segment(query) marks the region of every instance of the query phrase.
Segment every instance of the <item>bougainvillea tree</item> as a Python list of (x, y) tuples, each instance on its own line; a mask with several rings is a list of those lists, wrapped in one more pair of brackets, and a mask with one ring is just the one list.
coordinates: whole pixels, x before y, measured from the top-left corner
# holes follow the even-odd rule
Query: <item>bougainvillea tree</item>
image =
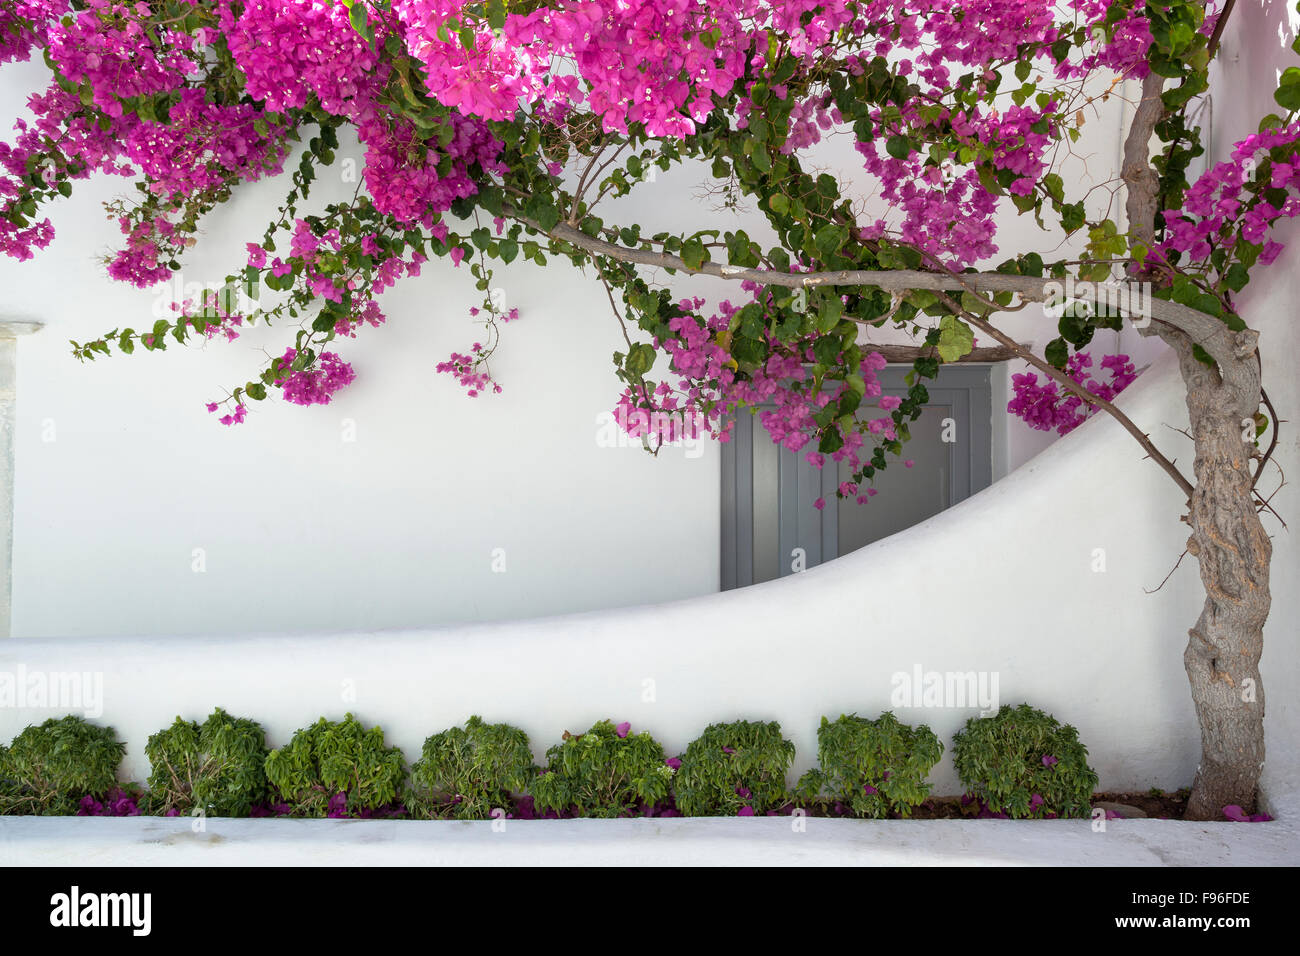
[[(0, 244), (8, 255), (27, 259), (54, 238), (43, 208), (93, 173), (130, 178), (135, 188), (110, 208), (123, 233), (108, 274), (143, 288), (164, 282), (199, 236), (205, 216), (247, 182), (276, 175), (296, 155), (284, 202), (218, 291), (176, 305), (174, 316), (74, 345), (77, 357), (156, 350), (265, 322), (286, 329), (284, 350), (208, 409), (232, 426), (267, 396), (320, 404), (354, 378), (341, 341), (383, 324), (379, 295), (435, 255), (466, 264), (483, 297), (483, 340), (439, 365), (476, 396), (501, 389), (487, 365), (505, 322), (517, 316), (491, 295), (494, 267), (564, 257), (604, 285), (628, 346), (615, 356), (624, 426), (657, 441), (695, 426), (726, 439), (733, 412), (762, 403), (772, 439), (818, 464), (847, 462), (854, 476), (838, 493), (861, 499), (903, 446), (941, 363), (980, 357), (975, 334), (1034, 367), (1016, 382), (1013, 409), (1038, 426), (1067, 430), (1095, 409), (1116, 417), (1181, 490), (1207, 598), (1184, 657), (1203, 734), (1190, 815), (1215, 819), (1224, 805), (1252, 806), (1264, 754), (1259, 660), (1269, 603), (1269, 544), (1255, 487), (1276, 439), (1253, 332), (1234, 297), (1280, 250), (1269, 228), (1300, 210), (1300, 67), (1281, 75), (1277, 112), (1197, 178), (1188, 169), (1203, 151), (1192, 108), (1203, 92), (1233, 0), (486, 0), (0, 0), (0, 61), (43, 57), (52, 78), (0, 154)], [(1185, 385), (1196, 461), (1187, 475), (1109, 400), (1134, 374), (1122, 356), (1095, 367), (1084, 349), (1097, 332), (1130, 322), (1176, 351)], [(712, 173), (719, 189), (765, 216), (773, 240), (691, 224), (649, 235), (638, 223), (607, 219), (610, 201), (636, 190), (652, 171), (690, 162)], [(1126, 79), (1139, 88), (1124, 145), (1120, 203), (1097, 216), (1058, 171), (1059, 148), (1079, 138), (1080, 104)], [(828, 134), (849, 135), (887, 212), (870, 218), (847, 182), (813, 170), (808, 151)], [(320, 169), (334, 162), (341, 131), (365, 151), (355, 196), (314, 209), (307, 199)], [(1042, 226), (1045, 250), (1075, 236), (1083, 254), (1053, 262), (1034, 252), (1000, 260), (995, 224), (1014, 210)], [(881, 327), (915, 333), (907, 397), (884, 396), (877, 376), (890, 351), (871, 344)], [(998, 327), (1000, 314), (1040, 303), (1059, 334), (1037, 355)], [(725, 301), (672, 297), (654, 271), (731, 279), (736, 294)]]

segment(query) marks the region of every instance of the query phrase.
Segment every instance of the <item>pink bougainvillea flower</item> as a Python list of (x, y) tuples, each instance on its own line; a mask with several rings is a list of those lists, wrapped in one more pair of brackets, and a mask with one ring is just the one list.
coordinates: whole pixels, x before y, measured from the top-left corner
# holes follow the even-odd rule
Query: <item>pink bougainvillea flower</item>
[(630, 722), (623, 722), (616, 725), (615, 729), (616, 735), (620, 738), (626, 738), (630, 730)]
[(1045, 767), (1049, 767), (1058, 763), (1058, 758), (1050, 755), (1042, 755), (1042, 763)]
[(737, 815), (743, 817), (751, 817), (755, 815), (755, 812), (752, 806), (745, 805), (739, 810)]
[(1242, 807), (1238, 805), (1233, 804), (1223, 807), (1224, 816), (1228, 819), (1237, 822), (1271, 822), (1273, 818), (1266, 813), (1258, 813), (1250, 815), (1246, 814)]

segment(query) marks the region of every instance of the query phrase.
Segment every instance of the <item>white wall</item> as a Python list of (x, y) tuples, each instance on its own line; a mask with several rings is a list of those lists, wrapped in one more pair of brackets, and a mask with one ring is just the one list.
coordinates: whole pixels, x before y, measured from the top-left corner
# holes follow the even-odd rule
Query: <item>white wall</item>
[[(83, 187), (55, 213), (57, 244), (31, 262), (0, 261), (6, 316), (37, 318), (47, 326), (19, 346), (14, 635), (39, 636), (312, 630), (324, 627), (408, 626), (539, 615), (716, 591), (719, 574), (718, 450), (710, 441), (692, 458), (682, 449), (665, 449), (656, 460), (637, 448), (607, 449), (597, 446), (597, 416), (612, 409), (620, 389), (609, 359), (624, 344), (600, 286), (561, 263), (546, 272), (519, 262), (497, 280), (524, 317), (508, 327), (493, 366), (505, 392), (472, 400), (434, 365), (483, 337), (467, 311), (481, 299), (467, 270), (439, 260), (386, 296), (389, 324), (335, 347), (356, 369), (358, 380), (327, 407), (298, 408), (275, 398), (256, 406), (245, 425), (224, 429), (203, 406), (260, 370), (264, 347), (278, 354), (293, 340), (289, 329), (260, 330), (237, 341), (77, 365), (67, 340), (93, 338), (115, 326), (149, 327), (158, 296), (109, 281), (94, 258), (118, 239), (98, 205), (123, 184), (103, 181)], [(243, 262), (243, 242), (257, 238), (284, 184), (258, 183), (213, 217), (199, 253), (181, 274), (186, 282), (212, 282)], [(23, 64), (7, 70), (0, 115), (16, 116), (41, 71)], [(492, 551), (506, 549), (506, 574), (492, 572)], [(196, 547), (206, 550), (206, 574), (191, 571)], [(343, 442), (345, 419), (355, 423), (356, 442)]]
[[(1141, 591), (1160, 583), (1181, 548), (1177, 490), (1120, 429), (1097, 419), (991, 488), (922, 525), (803, 574), (747, 589), (663, 604), (550, 619), (432, 630), (253, 637), (16, 640), (0, 643), (0, 671), (86, 671), (104, 674), (103, 716), (129, 744), (129, 774), (144, 774), (143, 741), (177, 714), (199, 718), (216, 706), (263, 720), (275, 745), (321, 713), (340, 716), (347, 710), (384, 725), (390, 739), (415, 756), (424, 737), (474, 713), (523, 726), (540, 752), (567, 730), (579, 732), (601, 717), (625, 720), (655, 733), (670, 750), (680, 750), (712, 720), (779, 719), (798, 748), (798, 770), (812, 763), (818, 718), (853, 711), (872, 716), (890, 706), (892, 674), (914, 670), (996, 672), (1001, 702), (1031, 701), (1078, 725), (1106, 787), (1188, 784), (1198, 748), (1180, 652), (1198, 603), (1189, 571), (1151, 597)], [(1138, 382), (1123, 398), (1146, 427), (1177, 418), (1180, 398), (1173, 368)], [(972, 709), (900, 710), (902, 719), (929, 723), (946, 742)], [(0, 740), (45, 712), (0, 708)], [(934, 777), (939, 793), (958, 790), (947, 757)], [(1093, 572), (1096, 547), (1105, 549), (1105, 572)]]
[[(316, 716), (353, 710), (414, 755), (424, 737), (475, 712), (527, 728), (538, 750), (602, 717), (631, 720), (677, 751), (711, 720), (779, 718), (799, 747), (798, 769), (812, 762), (817, 718), (849, 710), (871, 715), (889, 707), (892, 673), (924, 670), (997, 672), (1002, 702), (1030, 701), (1078, 725), (1106, 788), (1187, 785), (1199, 746), (1180, 655), (1202, 597), (1191, 558), (1153, 595), (1184, 546), (1181, 495), (1112, 421), (1095, 420), (948, 514), (811, 572), (738, 592), (569, 617), (433, 629), (414, 625), (670, 598), (709, 590), (716, 574), (716, 460), (655, 462), (593, 449), (589, 424), (614, 394), (604, 363), (615, 337), (590, 290), (561, 269), (520, 280), (515, 299), (528, 314), (508, 337), (499, 368), (509, 390), (492, 405), (466, 402), (428, 372), (434, 360), (468, 338), (460, 316), (471, 295), (439, 270), (398, 300), (391, 328), (370, 334), (349, 351), (365, 381), (325, 410), (270, 409), (239, 431), (212, 433), (198, 403), (247, 364), (236, 347), (70, 368), (61, 341), (114, 323), (144, 298), (103, 283), (86, 268), (87, 257), (111, 238), (80, 210), (64, 215), (62, 245), (34, 266), (5, 266), (15, 309), (50, 321), (51, 329), (22, 343), (15, 632), (32, 636), (131, 633), (127, 639), (14, 640), (0, 644), (0, 668), (102, 672), (104, 716), (130, 744), (128, 774), (144, 775), (143, 740), (178, 713), (198, 719), (216, 705), (263, 720), (275, 745)], [(1297, 554), (1292, 536), (1275, 536), (1274, 609), (1265, 638), (1271, 793), (1295, 792)], [(1246, 314), (1264, 332), (1265, 382), (1284, 417), (1296, 419), (1294, 292), (1300, 237), (1288, 226), (1289, 250), (1252, 285)], [(1240, 68), (1226, 68), (1216, 88), (1241, 128), (1267, 109), (1268, 89), (1244, 68), (1292, 61), (1277, 37), (1287, 11), (1278, 3), (1261, 23), (1239, 16), (1225, 43), (1241, 45)], [(1120, 400), (1138, 422), (1171, 449), (1183, 440), (1164, 426), (1185, 424), (1181, 385), (1167, 357)], [(902, 710), (904, 719), (929, 722), (945, 741), (973, 710)], [(0, 708), (0, 740), (48, 712)], [(338, 446), (338, 420), (348, 414), (360, 423), (357, 447)], [(1300, 474), (1294, 425), (1279, 453), (1288, 475)], [(489, 579), (488, 550), (509, 547), (509, 574)], [(303, 636), (177, 637), (199, 629), (228, 635), (301, 629)], [(564, 421), (549, 433), (537, 420), (542, 394)], [(957, 789), (947, 756), (933, 778), (940, 793)], [(207, 576), (190, 573), (190, 548), (208, 546)], [(1296, 515), (1294, 485), (1273, 500), (1283, 515)], [(689, 190), (662, 186), (661, 200), (690, 204)], [(38, 427), (47, 418), (58, 424), (58, 441), (42, 444)], [(609, 331), (610, 343), (590, 345), (592, 322)], [(231, 250), (239, 237), (211, 226)]]
[[(120, 239), (99, 205), (120, 192), (125, 182), (96, 180), (53, 209), (56, 244), (27, 263), (0, 258), (5, 318), (36, 318), (47, 327), (19, 345), (13, 635), (30, 637), (215, 633), (432, 625), (544, 615), (715, 592), (719, 575), (719, 450), (710, 442), (693, 458), (669, 448), (656, 461), (636, 448), (598, 448), (596, 417), (612, 407), (619, 390), (609, 357), (624, 344), (600, 286), (560, 261), (544, 271), (524, 262), (499, 270), (497, 280), (523, 317), (506, 328), (493, 368), (506, 391), (472, 401), (433, 365), (481, 338), (467, 311), (480, 298), (467, 271), (438, 260), (384, 297), (390, 323), (335, 346), (359, 376), (329, 407), (291, 407), (272, 396), (241, 426), (225, 429), (202, 406), (259, 370), (266, 350), (278, 355), (292, 340), (290, 329), (254, 330), (234, 343), (108, 358), (81, 367), (70, 357), (68, 339), (92, 339), (112, 328), (149, 326), (176, 291), (141, 291), (107, 280), (97, 259)], [(744, 226), (756, 238), (771, 232), (755, 211), (720, 212), (700, 193), (706, 172), (693, 168), (662, 173), (607, 215), (657, 228)], [(243, 262), (245, 242), (259, 237), (284, 185), (267, 181), (247, 187), (214, 217), (177, 282), (213, 282)], [(1070, 179), (1092, 187), (1111, 174), (1118, 97), (1104, 111), (1091, 110)], [(995, 399), (998, 477), (1032, 457), (1055, 438), (1005, 416), (1006, 376)], [(812, 163), (843, 175), (869, 209), (879, 205), (849, 143), (842, 138), (822, 144)], [(36, 63), (7, 66), (0, 117), (17, 117), (46, 74)], [(1001, 239), (1006, 254), (1042, 246), (1030, 221), (1010, 215)], [(672, 284), (680, 293), (743, 296), (732, 283), (679, 277)], [(1040, 345), (1056, 334), (1049, 324), (1028, 316), (1008, 321), (1009, 332)], [(352, 193), (341, 178), (318, 186), (317, 205)], [(505, 548), (507, 573), (493, 573), (491, 554)], [(344, 144), (336, 169), (361, 152)], [(206, 572), (194, 573), (195, 549), (201, 549)], [(354, 424), (356, 441), (343, 441), (347, 421)]]

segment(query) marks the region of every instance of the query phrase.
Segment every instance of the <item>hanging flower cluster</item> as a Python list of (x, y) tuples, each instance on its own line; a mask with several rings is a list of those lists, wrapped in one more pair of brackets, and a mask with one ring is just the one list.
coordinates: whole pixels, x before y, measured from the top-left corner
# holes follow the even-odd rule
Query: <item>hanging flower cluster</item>
[[(1093, 415), (1096, 409), (1076, 394), (1064, 390), (1054, 381), (1049, 380), (1040, 385), (1037, 373), (1018, 373), (1012, 376), (1013, 396), (1006, 410), (1022, 419), (1032, 428), (1045, 431), (1056, 430), (1059, 435), (1066, 435)], [(1074, 381), (1102, 400), (1111, 401), (1136, 379), (1137, 373), (1128, 356), (1120, 354), (1105, 355), (1099, 365), (1107, 374), (1106, 379), (1092, 376), (1093, 355), (1080, 351), (1069, 358), (1065, 372)]]

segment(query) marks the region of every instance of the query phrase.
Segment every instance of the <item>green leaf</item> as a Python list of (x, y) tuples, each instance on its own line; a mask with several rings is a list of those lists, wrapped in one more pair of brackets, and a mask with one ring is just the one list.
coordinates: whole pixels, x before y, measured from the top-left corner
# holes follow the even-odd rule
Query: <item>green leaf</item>
[(1248, 270), (1240, 263), (1233, 263), (1224, 274), (1222, 280), (1224, 285), (1233, 292), (1239, 292), (1246, 285), (1249, 280)]
[(1083, 202), (1071, 204), (1063, 204), (1061, 208), (1061, 218), (1062, 226), (1067, 233), (1073, 232), (1085, 224), (1085, 212)]
[(1300, 68), (1292, 66), (1286, 69), (1281, 75), (1278, 87), (1274, 94), (1275, 101), (1289, 111), (1300, 109)]
[(750, 364), (758, 364), (764, 362), (767, 358), (767, 350), (763, 342), (756, 339), (738, 336), (732, 341), (731, 352), (733, 357), (739, 362)]
[(1061, 337), (1077, 348), (1087, 345), (1093, 336), (1093, 330), (1087, 315), (1078, 315), (1071, 309), (1059, 319), (1058, 328)]
[(847, 229), (841, 226), (827, 224), (817, 231), (814, 241), (818, 251), (823, 259), (827, 258), (835, 254), (847, 240)]
[(910, 140), (907, 136), (900, 134), (895, 134), (890, 136), (886, 142), (886, 151), (892, 157), (899, 160), (906, 160), (910, 154), (912, 149), (912, 145)]
[(940, 320), (940, 335), (936, 350), (945, 362), (953, 362), (970, 353), (973, 347), (974, 333), (967, 324), (955, 316), (947, 315)]
[(818, 318), (818, 330), (823, 333), (830, 333), (838, 325), (843, 313), (843, 304), (840, 295), (831, 294), (822, 297)]
[(364, 4), (354, 2), (349, 12), (349, 21), (354, 30), (368, 42), (373, 42), (374, 37), (373, 28), (369, 25), (367, 10)]
[(1062, 177), (1058, 174), (1054, 173), (1050, 173), (1043, 177), (1042, 183), (1049, 196), (1053, 199), (1059, 202), (1063, 202), (1064, 198), (1064, 185)]
[(636, 377), (643, 376), (650, 371), (653, 366), (656, 355), (654, 348), (650, 345), (645, 343), (636, 343), (630, 348), (625, 364), (625, 370)]
[(1066, 341), (1062, 338), (1058, 337), (1050, 342), (1045, 349), (1045, 357), (1049, 364), (1059, 369), (1064, 368), (1068, 359), (1069, 350)]
[(560, 210), (553, 204), (548, 203), (540, 208), (537, 212), (537, 220), (543, 231), (549, 233), (558, 225), (560, 218)]
[(708, 258), (708, 254), (702, 241), (696, 237), (692, 237), (682, 244), (681, 258), (692, 270), (699, 270)]

